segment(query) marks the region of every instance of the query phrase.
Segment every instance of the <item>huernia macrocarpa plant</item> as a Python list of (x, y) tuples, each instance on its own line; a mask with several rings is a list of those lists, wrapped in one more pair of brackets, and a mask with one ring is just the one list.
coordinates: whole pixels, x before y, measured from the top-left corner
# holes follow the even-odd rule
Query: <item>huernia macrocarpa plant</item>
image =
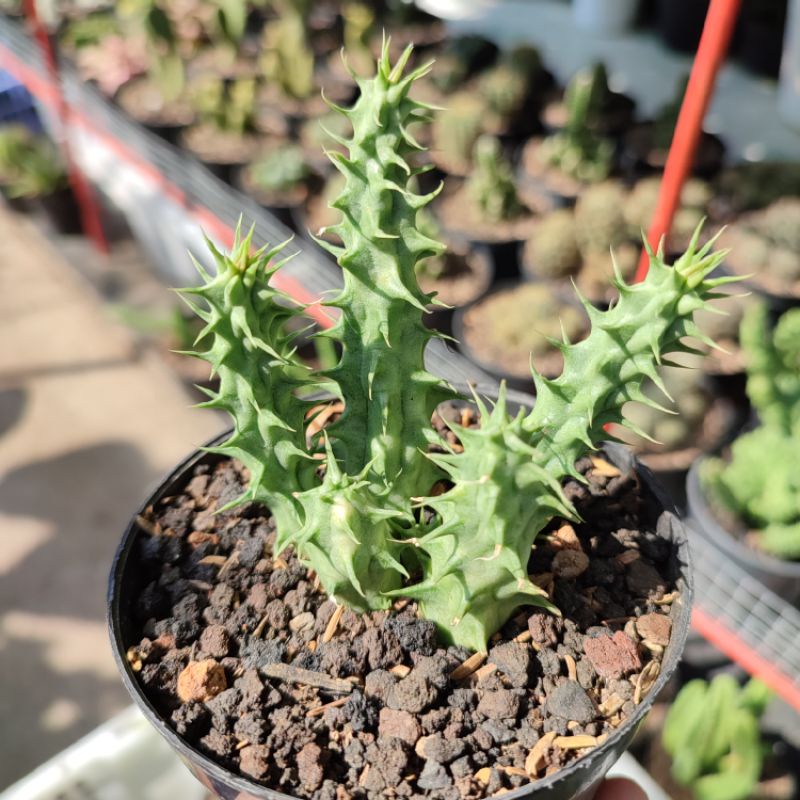
[(800, 309), (791, 309), (782, 315), (774, 329), (770, 330), (769, 312), (765, 304), (755, 304), (747, 310), (740, 328), (740, 339), (746, 358), (748, 395), (761, 421), (757, 428), (741, 435), (732, 443), (730, 460), (712, 459), (704, 464), (701, 476), (715, 501), (747, 523), (758, 528), (758, 546), (777, 557), (791, 560), (800, 559), (800, 478), (797, 474), (797, 453), (800, 442)]
[[(322, 335), (339, 343), (342, 355), (335, 367), (317, 374), (298, 371), (287, 321), (304, 311), (271, 285), (282, 247), (250, 253), (251, 236), (239, 237), (230, 256), (212, 249), (218, 268), (213, 276), (200, 267), (203, 284), (182, 292), (207, 325), (202, 334), (212, 344), (198, 355), (210, 363), (221, 384), (205, 405), (227, 411), (235, 421), (232, 436), (211, 451), (238, 459), (250, 470), (250, 485), (242, 500), (262, 501), (271, 510), (277, 526), (276, 553), (292, 545), (332, 598), (359, 611), (387, 608), (398, 596), (417, 600), (422, 614), (436, 623), (444, 639), (477, 650), (523, 604), (552, 608), (544, 591), (528, 579), (527, 564), (536, 536), (554, 515), (576, 516), (559, 483), (569, 475), (581, 480), (574, 462), (603, 439), (606, 422), (621, 422), (621, 406), (630, 399), (653, 403), (639, 393), (646, 377), (658, 382), (657, 364), (671, 352), (684, 350), (683, 337), (696, 334), (691, 315), (716, 296), (715, 288), (724, 280), (707, 278), (722, 257), (694, 241), (672, 269), (653, 253), (647, 280), (631, 287), (618, 280), (619, 303), (606, 313), (584, 303), (594, 330), (577, 345), (557, 342), (564, 355), (564, 373), (555, 381), (534, 375), (539, 397), (533, 410), (510, 415), (502, 389), (492, 409), (475, 397), (482, 423), (476, 429), (453, 426), (464, 450), (453, 451), (430, 423), (437, 405), (455, 392), (425, 368), (423, 354), (433, 334), (422, 323), (432, 296), (420, 291), (414, 272), (419, 261), (442, 252), (443, 245), (421, 233), (416, 216), (437, 194), (415, 194), (409, 157), (422, 147), (408, 134), (408, 126), (431, 110), (408, 95), (413, 83), (429, 71), (426, 65), (406, 73), (410, 47), (393, 67), (385, 45), (373, 79), (358, 79), (360, 95), (353, 108), (338, 110), (352, 122), (353, 134), (330, 158), (344, 177), (344, 188), (333, 204), (342, 218), (332, 229), (342, 246), (319, 242), (334, 254), (344, 274), (344, 289), (326, 304), (340, 312), (336, 324)], [(332, 385), (345, 408), (340, 418), (316, 435), (310, 435), (309, 402), (298, 399), (297, 390)], [(438, 481), (447, 481), (448, 491), (431, 497)]]
[(772, 697), (768, 686), (754, 678), (741, 688), (731, 675), (719, 675), (709, 682), (700, 679), (688, 682), (677, 695), (665, 720), (661, 744), (672, 758), (671, 774), (677, 782), (689, 788), (696, 800), (745, 800), (752, 797), (761, 776), (765, 748), (759, 728), (759, 721)]

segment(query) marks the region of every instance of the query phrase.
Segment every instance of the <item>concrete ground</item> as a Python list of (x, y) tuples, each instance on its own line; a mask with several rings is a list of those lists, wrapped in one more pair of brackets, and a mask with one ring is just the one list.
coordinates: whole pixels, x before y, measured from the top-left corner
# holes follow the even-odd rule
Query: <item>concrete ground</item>
[[(0, 533), (0, 763), (0, 790), (128, 704), (112, 660), (104, 622), (106, 581), (111, 558), (129, 516), (146, 492), (178, 459), (220, 430), (224, 422), (212, 414), (188, 408), (193, 399), (155, 351), (140, 348), (135, 337), (108, 313), (96, 288), (124, 299), (151, 296), (168, 303), (166, 290), (150, 278), (130, 242), (117, 247), (109, 265), (93, 255), (84, 240), (47, 237), (38, 225), (0, 206)], [(82, 266), (81, 272), (70, 265), (65, 253)]]

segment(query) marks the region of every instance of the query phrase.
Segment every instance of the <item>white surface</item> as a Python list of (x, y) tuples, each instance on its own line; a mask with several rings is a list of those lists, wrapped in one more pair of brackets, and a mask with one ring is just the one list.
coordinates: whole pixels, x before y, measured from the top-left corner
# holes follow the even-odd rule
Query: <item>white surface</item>
[(638, 0), (573, 0), (573, 18), (576, 26), (589, 33), (604, 36), (618, 36), (627, 31), (632, 25), (636, 18), (639, 4)]
[[(506, 45), (527, 41), (539, 47), (545, 62), (563, 85), (578, 69), (598, 60), (606, 62), (614, 88), (628, 92), (637, 100), (639, 115), (649, 116), (674, 96), (679, 80), (689, 72), (691, 57), (668, 51), (653, 32), (633, 32), (622, 37), (604, 38), (577, 28), (573, 20), (571, 5), (557, 0), (504, 0), (480, 16), (451, 23), (452, 32), (481, 32)], [(769, 156), (800, 160), (800, 134), (786, 125), (777, 114), (777, 83), (754, 76), (732, 63), (727, 63), (720, 72), (716, 92), (705, 126), (707, 130), (720, 134), (729, 148), (729, 156), (734, 160), (759, 160)]]
[[(162, 737), (152, 728), (136, 707), (131, 706), (43, 765), (28, 776), (1, 793), (0, 800), (203, 800), (208, 796), (205, 788), (195, 779)], [(670, 800), (633, 758), (626, 752), (610, 772), (608, 777), (626, 777), (632, 779), (645, 789), (649, 800)]]
[(0, 794), (0, 800), (202, 800), (207, 797), (207, 791), (190, 773), (167, 744), (135, 707), (130, 707), (76, 743)]

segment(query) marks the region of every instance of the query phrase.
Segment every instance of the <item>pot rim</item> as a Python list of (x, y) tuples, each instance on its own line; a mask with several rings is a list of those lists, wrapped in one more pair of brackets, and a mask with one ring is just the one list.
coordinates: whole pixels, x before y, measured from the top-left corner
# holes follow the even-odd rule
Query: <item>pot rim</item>
[[(680, 609), (673, 619), (671, 639), (662, 661), (659, 675), (648, 693), (635, 710), (605, 741), (574, 762), (551, 775), (529, 783), (506, 793), (508, 800), (534, 797), (536, 792), (551, 789), (564, 780), (582, 773), (591, 773), (598, 763), (636, 729), (675, 670), (680, 660), (689, 631), (694, 590), (692, 561), (686, 527), (673, 503), (658, 484), (650, 470), (639, 462), (628, 448), (615, 443), (605, 442), (601, 447), (618, 459), (627, 459), (663, 511), (671, 515), (672, 540), (675, 547), (673, 559), (679, 569), (676, 581), (680, 584)], [(168, 494), (173, 483), (182, 478), (188, 470), (203, 458), (217, 458), (201, 448), (188, 455), (166, 477), (139, 507), (127, 526), (112, 562), (107, 595), (107, 624), (114, 658), (126, 689), (149, 722), (153, 725), (185, 762), (194, 762), (216, 780), (255, 797), (269, 797), (284, 800), (302, 800), (246, 778), (224, 767), (184, 741), (159, 713), (144, 693), (125, 657), (127, 650), (122, 637), (119, 588), (131, 550), (141, 532), (135, 520), (143, 510)], [(229, 430), (212, 439), (205, 447), (213, 446), (231, 434)]]
[(694, 461), (687, 475), (686, 489), (689, 516), (704, 528), (716, 542), (720, 543), (721, 549), (739, 560), (752, 563), (760, 569), (771, 572), (782, 577), (800, 580), (800, 561), (787, 561), (750, 547), (744, 544), (727, 530), (717, 519), (713, 511), (700, 477), (701, 466), (708, 461), (708, 456), (704, 456)]

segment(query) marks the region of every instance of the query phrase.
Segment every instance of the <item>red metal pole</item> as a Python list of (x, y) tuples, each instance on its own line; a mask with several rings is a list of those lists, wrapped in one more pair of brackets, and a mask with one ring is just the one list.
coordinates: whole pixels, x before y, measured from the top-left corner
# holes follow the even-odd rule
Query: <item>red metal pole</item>
[(49, 34), (39, 16), (36, 6), (36, 0), (24, 0), (23, 7), (27, 19), (32, 28), (44, 60), (49, 78), (56, 95), (55, 109), (59, 128), (57, 135), (58, 144), (66, 162), (70, 184), (79, 207), (83, 230), (92, 240), (98, 251), (104, 254), (109, 253), (109, 246), (102, 227), (99, 205), (91, 187), (72, 157), (68, 143), (67, 130), (70, 108), (63, 94), (58, 63)]
[[(715, 85), (717, 74), (726, 54), (742, 0), (711, 0), (700, 41), (666, 163), (657, 206), (646, 238), (654, 252), (662, 238), (668, 234), (677, 208), (684, 183), (692, 168), (705, 114)], [(647, 253), (643, 250), (634, 280), (639, 281), (646, 276), (649, 265)]]

